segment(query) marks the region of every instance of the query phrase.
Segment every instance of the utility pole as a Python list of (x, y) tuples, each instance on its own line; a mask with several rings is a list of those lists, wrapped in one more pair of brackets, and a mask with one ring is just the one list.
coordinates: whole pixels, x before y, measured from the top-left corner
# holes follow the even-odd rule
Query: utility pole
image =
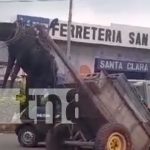
[(71, 59), (71, 28), (72, 18), (72, 14), (73, 0), (70, 0), (69, 3), (69, 11), (68, 22), (67, 35), (67, 57), (70, 62)]

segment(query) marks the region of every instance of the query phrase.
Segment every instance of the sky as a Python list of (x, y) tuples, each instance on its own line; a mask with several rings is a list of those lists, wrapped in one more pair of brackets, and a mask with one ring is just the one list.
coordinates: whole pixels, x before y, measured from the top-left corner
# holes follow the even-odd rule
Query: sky
[[(150, 27), (150, 1), (148, 0), (74, 0), (73, 5), (73, 19), (72, 17), (73, 22), (85, 23), (92, 24), (104, 25), (108, 26), (112, 23), (129, 25), (145, 27)], [(68, 18), (69, 0), (54, 0), (47, 2), (37, 2), (34, 0), (35, 2), (21, 2), (7, 3), (3, 2), (2, 4), (0, 1), (0, 22), (4, 21), (11, 22), (15, 20), (17, 14), (30, 15), (35, 16), (46, 17), (52, 19), (57, 17), (61, 20), (67, 21)]]

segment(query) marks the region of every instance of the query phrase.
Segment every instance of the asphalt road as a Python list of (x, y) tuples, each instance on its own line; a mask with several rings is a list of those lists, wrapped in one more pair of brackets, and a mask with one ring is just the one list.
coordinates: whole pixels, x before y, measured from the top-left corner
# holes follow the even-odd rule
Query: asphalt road
[(15, 134), (0, 134), (0, 150), (45, 150), (45, 148), (44, 144), (40, 144), (38, 147), (34, 148), (22, 148), (19, 144), (17, 140), (17, 138)]

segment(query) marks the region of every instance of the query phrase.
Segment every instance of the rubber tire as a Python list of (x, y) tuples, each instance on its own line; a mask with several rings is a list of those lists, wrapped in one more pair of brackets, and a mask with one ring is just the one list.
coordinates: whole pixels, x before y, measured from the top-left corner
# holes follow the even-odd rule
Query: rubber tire
[(107, 145), (107, 141), (110, 135), (114, 132), (118, 132), (122, 134), (122, 136), (123, 134), (125, 138), (127, 143), (127, 149), (125, 150), (133, 150), (132, 147), (132, 143), (131, 139), (130, 134), (126, 128), (122, 125), (117, 123), (107, 123), (109, 124), (105, 124), (103, 127), (102, 126), (99, 130), (96, 136), (95, 143), (95, 150), (107, 150), (106, 145)]
[[(19, 129), (18, 134), (18, 140), (21, 146), (24, 147), (36, 147), (38, 144), (38, 139), (37, 134), (35, 130), (32, 126), (23, 126), (23, 127)], [(24, 132), (27, 132), (25, 131), (29, 131), (33, 133), (34, 135), (34, 141), (32, 141), (32, 144), (25, 144), (22, 140), (22, 138), (21, 138)]]
[(64, 140), (68, 138), (70, 136), (69, 134), (68, 127), (65, 125), (59, 124), (61, 125), (59, 125), (53, 129), (52, 130), (50, 129), (47, 134), (46, 141), (46, 150), (66, 150), (67, 146), (66, 148), (63, 144)]

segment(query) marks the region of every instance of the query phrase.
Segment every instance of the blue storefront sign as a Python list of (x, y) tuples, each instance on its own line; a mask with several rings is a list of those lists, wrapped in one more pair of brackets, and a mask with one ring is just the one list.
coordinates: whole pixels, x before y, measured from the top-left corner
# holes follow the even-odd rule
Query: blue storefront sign
[(95, 61), (95, 72), (99, 72), (101, 70), (106, 70), (119, 72), (123, 71), (124, 72), (137, 72), (146, 73), (150, 72), (150, 63), (140, 62), (124, 61), (116, 60), (106, 59), (96, 58)]
[(44, 26), (48, 27), (50, 23), (50, 19), (46, 18), (38, 17), (29, 16), (25, 15), (17, 15), (17, 20), (22, 22), (25, 26), (31, 26), (37, 24), (46, 25)]

